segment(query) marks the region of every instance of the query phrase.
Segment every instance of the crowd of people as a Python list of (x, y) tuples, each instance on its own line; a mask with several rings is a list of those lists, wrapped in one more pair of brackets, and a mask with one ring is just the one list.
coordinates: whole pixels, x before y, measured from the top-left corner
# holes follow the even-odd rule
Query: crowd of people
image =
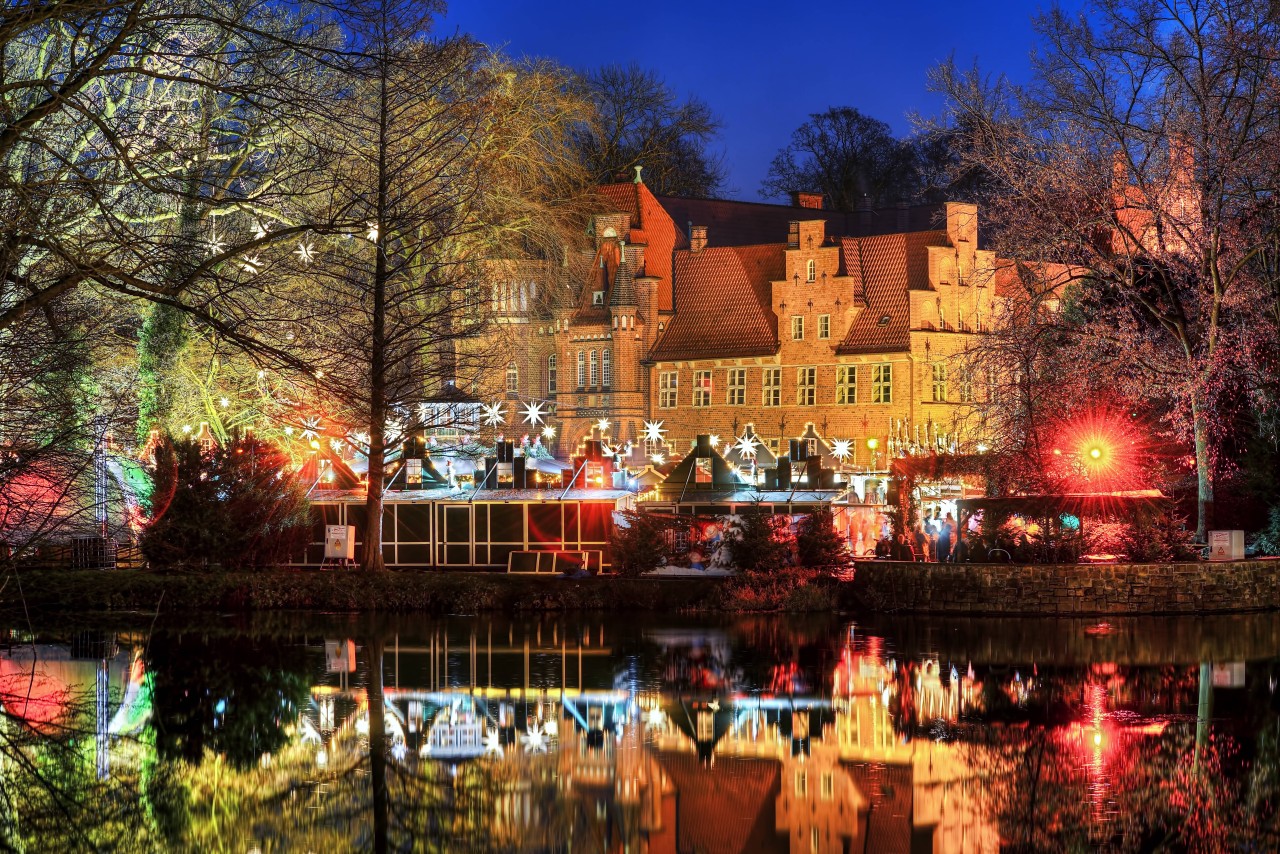
[(968, 562), (999, 562), (1030, 563), (1035, 561), (1034, 549), (1025, 532), (1014, 538), (999, 537), (987, 538), (980, 533), (976, 520), (966, 515), (958, 525), (952, 513), (942, 514), (940, 510), (935, 510), (932, 518), (926, 513), (923, 520), (915, 526), (913, 531), (894, 535), (887, 530), (875, 545), (875, 558), (909, 562), (963, 563)]

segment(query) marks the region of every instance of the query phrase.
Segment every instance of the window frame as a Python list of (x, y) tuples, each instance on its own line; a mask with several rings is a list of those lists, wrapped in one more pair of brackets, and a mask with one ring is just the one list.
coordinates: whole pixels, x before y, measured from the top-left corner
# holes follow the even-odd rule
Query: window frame
[(842, 406), (851, 405), (856, 405), (858, 388), (857, 365), (838, 365), (837, 370), (835, 403)]
[(816, 372), (816, 366), (797, 366), (796, 371), (796, 406), (816, 406), (816, 391), (817, 387)]
[(726, 391), (726, 405), (737, 406), (745, 405), (746, 378), (747, 368), (728, 368), (727, 372)]
[(506, 378), (505, 382), (506, 394), (519, 396), (519, 368), (516, 362), (512, 361), (508, 365), (506, 371)]
[(822, 314), (818, 316), (818, 340), (830, 340), (830, 314)]
[(937, 403), (944, 403), (948, 401), (947, 370), (945, 362), (933, 362), (931, 366), (931, 401)]
[(547, 392), (548, 396), (557, 394), (558, 373), (557, 354), (553, 353), (547, 357)]
[(892, 404), (893, 400), (892, 387), (893, 378), (892, 363), (885, 362), (872, 365), (872, 404)]
[(693, 374), (692, 385), (691, 405), (695, 408), (707, 408), (711, 406), (714, 384), (713, 370), (708, 369), (695, 370)]
[(793, 341), (804, 341), (805, 333), (804, 315), (791, 315), (791, 336)]
[(678, 407), (679, 374), (678, 370), (659, 372), (659, 392), (658, 409), (674, 409)]
[(780, 407), (782, 380), (781, 382), (782, 367), (763, 367), (762, 372), (762, 406), (766, 408), (773, 408)]

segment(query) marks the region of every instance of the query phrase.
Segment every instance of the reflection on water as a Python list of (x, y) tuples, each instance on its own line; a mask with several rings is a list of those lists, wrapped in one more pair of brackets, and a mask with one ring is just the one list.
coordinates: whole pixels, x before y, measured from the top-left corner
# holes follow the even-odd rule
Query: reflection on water
[(1270, 615), (1206, 620), (1046, 621), (891, 620), (866, 622), (627, 620), (586, 616), (519, 622), (482, 618), (389, 620), (273, 616), (258, 624), (228, 626), (218, 621), (11, 630), (0, 648), (0, 850), (279, 851), (957, 852), (1096, 850), (1276, 850), (1280, 785), (1280, 706), (1275, 698), (1280, 629)]

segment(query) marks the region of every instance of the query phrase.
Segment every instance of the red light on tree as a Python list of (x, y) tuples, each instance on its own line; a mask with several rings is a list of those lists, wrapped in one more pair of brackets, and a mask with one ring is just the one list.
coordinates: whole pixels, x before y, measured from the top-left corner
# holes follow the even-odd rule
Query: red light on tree
[(1060, 442), (1064, 457), (1072, 470), (1073, 489), (1092, 492), (1136, 489), (1144, 486), (1138, 459), (1139, 437), (1136, 429), (1129, 419), (1104, 410), (1096, 410), (1077, 417), (1065, 426)]

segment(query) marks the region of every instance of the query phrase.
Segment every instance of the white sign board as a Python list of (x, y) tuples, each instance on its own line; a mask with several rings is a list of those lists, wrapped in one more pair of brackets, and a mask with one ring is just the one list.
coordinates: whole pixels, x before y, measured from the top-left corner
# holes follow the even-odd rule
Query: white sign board
[(1212, 685), (1216, 688), (1237, 688), (1245, 686), (1245, 662), (1230, 662), (1228, 663), (1216, 663), (1212, 665)]
[(356, 668), (356, 654), (354, 640), (336, 641), (325, 640), (325, 646), (326, 666), (327, 672), (333, 673), (354, 672)]
[(325, 529), (325, 548), (324, 559), (354, 560), (355, 530), (353, 526), (327, 525)]
[(1244, 532), (1240, 530), (1218, 530), (1209, 532), (1209, 561), (1235, 561), (1244, 559)]

